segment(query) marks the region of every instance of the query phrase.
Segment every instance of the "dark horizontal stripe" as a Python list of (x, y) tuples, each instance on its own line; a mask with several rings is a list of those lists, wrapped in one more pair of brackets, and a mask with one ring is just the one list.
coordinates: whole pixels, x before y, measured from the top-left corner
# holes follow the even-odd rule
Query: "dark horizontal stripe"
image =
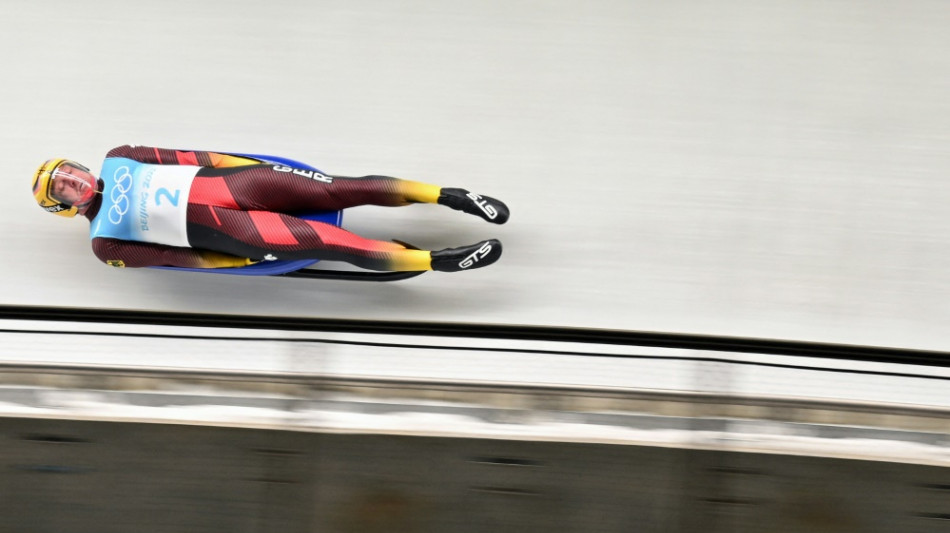
[(76, 444), (89, 443), (90, 441), (82, 438), (71, 436), (36, 434), (23, 435), (21, 439), (28, 441), (63, 444)]
[(482, 464), (500, 465), (507, 466), (526, 466), (537, 467), (542, 466), (542, 462), (534, 460), (519, 458), (495, 457), (473, 457), (470, 462)]
[(714, 363), (836, 373), (950, 381), (950, 376), (942, 376), (903, 372), (864, 370), (845, 368), (832, 368), (810, 365), (800, 365), (699, 356), (675, 356), (640, 354), (621, 354), (573, 351), (486, 347), (391, 343), (345, 340), (313, 339), (267, 337), (215, 336), (172, 334), (112, 332), (92, 332), (49, 330), (5, 329), (0, 328), (0, 333), (30, 334), (37, 335), (68, 335), (188, 340), (307, 343), (361, 346), (423, 350), (443, 350), (512, 353), (624, 359)]
[(320, 318), (191, 313), (136, 310), (0, 305), (0, 319), (47, 322), (56, 321), (237, 329), (347, 333), (385, 335), (466, 338), (484, 338), (526, 341), (544, 341), (668, 348), (726, 352), (765, 354), (841, 360), (941, 367), (950, 367), (950, 353), (908, 349), (705, 335), (549, 326), (452, 323), (438, 322), (365, 320)]

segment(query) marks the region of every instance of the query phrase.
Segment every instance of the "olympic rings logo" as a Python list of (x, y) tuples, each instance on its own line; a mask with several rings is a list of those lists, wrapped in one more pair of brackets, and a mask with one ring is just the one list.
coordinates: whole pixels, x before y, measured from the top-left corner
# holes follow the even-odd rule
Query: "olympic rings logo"
[(128, 166), (123, 166), (116, 169), (113, 178), (115, 183), (110, 194), (112, 201), (108, 214), (109, 221), (114, 224), (118, 224), (129, 210), (130, 204), (128, 193), (132, 186), (132, 178)]

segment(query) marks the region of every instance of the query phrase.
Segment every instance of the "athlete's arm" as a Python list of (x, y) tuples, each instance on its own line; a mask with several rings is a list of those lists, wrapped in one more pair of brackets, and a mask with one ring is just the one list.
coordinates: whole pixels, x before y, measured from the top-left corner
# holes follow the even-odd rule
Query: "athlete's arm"
[(178, 247), (152, 243), (98, 237), (91, 240), (94, 254), (102, 261), (112, 266), (125, 267), (171, 266), (193, 268), (216, 268), (245, 266), (254, 262), (248, 259), (206, 250), (183, 247)]
[(214, 152), (200, 151), (188, 151), (142, 146), (123, 145), (110, 150), (106, 157), (122, 157), (149, 164), (188, 165), (221, 168), (260, 164), (259, 160), (252, 158)]

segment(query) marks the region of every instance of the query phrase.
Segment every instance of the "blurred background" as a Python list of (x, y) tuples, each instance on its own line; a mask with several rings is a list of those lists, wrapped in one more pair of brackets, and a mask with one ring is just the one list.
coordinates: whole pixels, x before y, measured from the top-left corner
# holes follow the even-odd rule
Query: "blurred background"
[[(103, 319), (80, 326), (81, 311), (56, 321), (5, 314), (1, 342), (5, 520), (6, 531), (129, 531), (286, 531), (598, 531), (944, 531), (950, 519), (947, 370), (950, 275), (946, 173), (950, 166), (950, 7), (938, 0), (884, 1), (751, 0), (434, 2), (214, 1), (3, 1), (5, 67), (0, 92), (6, 194), (0, 201), (0, 247), (9, 257), (0, 277), (0, 303), (12, 310), (29, 306), (243, 315), (299, 319), (342, 319), (659, 332), (669, 345), (554, 340), (493, 338), (468, 333), (453, 340), (394, 330), (368, 336), (324, 329), (208, 329), (198, 321), (162, 327)], [(49, 216), (33, 205), (28, 176), (48, 157), (72, 157), (96, 170), (110, 147), (126, 144), (277, 154), (341, 175), (385, 174), (469, 189), (506, 200), (512, 220), (499, 228), (436, 206), (348, 209), (343, 226), (372, 238), (396, 238), (436, 250), (496, 236), (506, 245), (504, 258), (491, 268), (455, 275), (434, 273), (391, 285), (216, 276), (105, 267), (90, 252), (86, 222)], [(910, 366), (868, 358), (826, 360), (769, 349), (685, 349), (683, 334), (798, 341), (933, 351)]]

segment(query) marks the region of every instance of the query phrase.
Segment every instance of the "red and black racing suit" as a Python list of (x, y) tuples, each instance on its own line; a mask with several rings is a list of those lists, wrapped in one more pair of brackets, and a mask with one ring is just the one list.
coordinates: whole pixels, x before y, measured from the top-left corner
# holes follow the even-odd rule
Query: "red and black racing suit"
[[(187, 210), (187, 235), (191, 248), (99, 237), (93, 239), (92, 246), (97, 258), (115, 266), (138, 267), (150, 266), (211, 267), (240, 266), (272, 256), (281, 259), (319, 259), (344, 261), (372, 270), (429, 270), (429, 252), (408, 249), (396, 243), (367, 239), (330, 224), (300, 219), (293, 214), (321, 210), (336, 210), (361, 205), (400, 206), (418, 202), (435, 203), (441, 187), (381, 175), (356, 178), (316, 175), (319, 179), (274, 169), (281, 165), (265, 164), (253, 159), (212, 152), (184, 151), (125, 145), (111, 150), (106, 157), (123, 157), (144, 163), (201, 166), (191, 186)], [(85, 214), (91, 221), (99, 210), (96, 204)]]

